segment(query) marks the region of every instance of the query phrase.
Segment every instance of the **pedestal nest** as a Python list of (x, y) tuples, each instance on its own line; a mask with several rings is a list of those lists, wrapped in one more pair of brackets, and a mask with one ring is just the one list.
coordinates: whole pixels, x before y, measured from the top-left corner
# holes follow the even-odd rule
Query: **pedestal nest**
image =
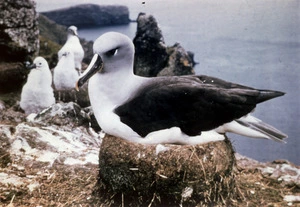
[(236, 193), (235, 186), (235, 179), (233, 169), (236, 163), (233, 149), (229, 140), (222, 141), (193, 146), (173, 145), (145, 145), (133, 143), (111, 136), (106, 136), (103, 140), (100, 151), (99, 158), (99, 175), (96, 194), (105, 206), (205, 206), (226, 205), (230, 204), (230, 199), (234, 197)]

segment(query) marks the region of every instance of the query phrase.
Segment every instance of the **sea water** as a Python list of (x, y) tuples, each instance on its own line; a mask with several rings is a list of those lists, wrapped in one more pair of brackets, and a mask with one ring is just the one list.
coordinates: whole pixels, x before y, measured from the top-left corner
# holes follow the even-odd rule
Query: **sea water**
[[(206, 0), (180, 0), (164, 1), (150, 0), (148, 1), (118, 1), (118, 4), (124, 4), (129, 7), (131, 19), (136, 19), (139, 12), (151, 14), (156, 18), (162, 31), (166, 44), (170, 46), (178, 42), (186, 49), (195, 53), (195, 60), (200, 63), (195, 68), (197, 74), (203, 74), (217, 77), (222, 79), (256, 88), (276, 90), (286, 92), (284, 96), (259, 104), (253, 113), (256, 117), (286, 133), (289, 137), (286, 144), (260, 139), (252, 139), (232, 134), (228, 135), (238, 153), (264, 162), (279, 159), (285, 159), (300, 165), (300, 112), (299, 108), (300, 100), (300, 12), (300, 2), (296, 0), (230, 0), (225, 2)], [(94, 40), (102, 34), (109, 31), (115, 31), (123, 33), (133, 39), (136, 31), (136, 22), (128, 25), (79, 29), (79, 36), (89, 40)], [(110, 4), (110, 1), (90, 1), (94, 3), (101, 3)], [(44, 5), (42, 0), (37, 0), (37, 7)], [(77, 4), (72, 1), (68, 5)]]

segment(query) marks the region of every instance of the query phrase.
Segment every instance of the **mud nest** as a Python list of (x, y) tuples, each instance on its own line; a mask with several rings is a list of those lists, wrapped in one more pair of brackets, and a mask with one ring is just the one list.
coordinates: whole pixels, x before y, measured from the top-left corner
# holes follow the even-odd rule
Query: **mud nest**
[(173, 145), (145, 145), (128, 142), (116, 137), (106, 136), (103, 140), (100, 151), (99, 158), (99, 173), (96, 194), (104, 205), (109, 206), (202, 206), (229, 205), (230, 200), (236, 196), (235, 179), (233, 169), (236, 165), (234, 153), (231, 144), (229, 140), (222, 141), (200, 145), (191, 146)]

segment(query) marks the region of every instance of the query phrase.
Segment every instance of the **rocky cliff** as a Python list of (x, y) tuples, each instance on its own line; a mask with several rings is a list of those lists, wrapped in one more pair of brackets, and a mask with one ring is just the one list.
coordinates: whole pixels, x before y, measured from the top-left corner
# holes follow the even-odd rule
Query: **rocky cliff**
[(78, 27), (104, 26), (111, 25), (116, 25), (127, 24), (130, 22), (129, 15), (129, 9), (125, 6), (101, 6), (93, 4), (82, 4), (84, 5), (73, 6), (73, 7), (57, 10), (46, 12), (41, 13), (46, 16), (50, 19), (54, 21), (58, 24), (64, 25), (66, 26), (75, 25)]
[(135, 74), (142, 76), (149, 77), (159, 76), (174, 75), (189, 75), (195, 73), (193, 68), (195, 63), (193, 59), (193, 54), (188, 52), (178, 43), (174, 44), (174, 46), (168, 46), (165, 44), (163, 35), (161, 30), (158, 26), (156, 19), (152, 15), (148, 15), (144, 13), (140, 13), (137, 19), (137, 30), (136, 35), (133, 41), (135, 48), (135, 63), (134, 70)]
[(31, 55), (38, 51), (39, 45), (38, 34), (39, 34), (37, 18), (37, 14), (35, 10), (35, 5), (33, 1), (29, 0), (18, 0), (14, 1), (0, 1), (0, 49), (1, 53), (0, 60), (3, 61), (24, 61), (27, 55)]
[(39, 40), (38, 36), (39, 32), (38, 28), (37, 15), (34, 2), (30, 0), (18, 0), (14, 1), (0, 1), (0, 71), (0, 92), (13, 90), (20, 87), (26, 78), (23, 65), (24, 61), (29, 60), (39, 49)]

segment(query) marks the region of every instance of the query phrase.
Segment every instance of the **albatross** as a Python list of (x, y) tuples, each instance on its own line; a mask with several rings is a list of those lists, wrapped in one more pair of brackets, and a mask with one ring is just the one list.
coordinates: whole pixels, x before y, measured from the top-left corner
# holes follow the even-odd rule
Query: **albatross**
[(281, 142), (287, 137), (284, 133), (254, 117), (251, 113), (259, 103), (284, 95), (283, 91), (261, 90), (229, 82), (213, 77), (200, 75), (154, 77), (142, 77), (135, 75), (133, 71), (134, 57), (134, 46), (130, 38), (125, 35), (114, 32), (108, 32), (97, 38), (93, 45), (94, 55), (88, 67), (78, 80), (76, 86), (77, 90), (89, 80), (88, 87), (91, 105), (98, 123), (105, 133), (133, 142), (145, 144), (181, 144), (192, 145), (224, 140), (226, 131), (249, 137), (269, 139)]
[(32, 65), (31, 65), (26, 68), (31, 70), (28, 76), (26, 84), (23, 86), (21, 94), (20, 107), (24, 110), (26, 114), (37, 113), (49, 107), (55, 103), (55, 100), (52, 86), (52, 76), (47, 61), (42, 57), (36, 57)]
[(65, 51), (54, 69), (53, 74), (53, 82), (56, 89), (57, 90), (67, 90), (74, 89), (76, 83), (79, 77), (79, 75), (75, 68), (74, 56), (73, 52), (69, 51)]
[(70, 26), (67, 31), (68, 32), (67, 39), (67, 40), (63, 46), (58, 52), (58, 56), (59, 60), (61, 59), (66, 52), (73, 52), (74, 56), (75, 66), (77, 70), (78, 68), (79, 73), (81, 73), (82, 63), (81, 63), (83, 59), (84, 55), (84, 51), (82, 46), (78, 37), (77, 28), (76, 26)]

